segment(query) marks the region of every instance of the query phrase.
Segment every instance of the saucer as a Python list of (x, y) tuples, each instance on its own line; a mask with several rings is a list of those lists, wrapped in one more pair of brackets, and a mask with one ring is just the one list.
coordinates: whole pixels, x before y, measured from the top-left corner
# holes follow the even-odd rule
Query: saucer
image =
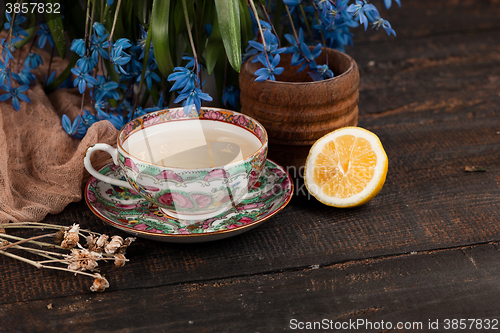
[[(157, 206), (147, 201), (135, 192), (124, 188), (108, 184), (93, 177), (87, 183), (84, 193), (87, 204), (93, 213), (110, 225), (135, 236), (160, 241), (178, 243), (193, 243), (217, 240), (234, 236), (255, 228), (266, 220), (275, 215), (287, 205), (293, 195), (293, 183), (290, 176), (283, 167), (268, 159), (259, 179), (254, 186), (238, 205), (214, 217), (202, 220), (184, 220), (169, 216), (161, 212)], [(98, 171), (102, 174), (119, 179), (126, 180), (120, 168), (111, 162)]]

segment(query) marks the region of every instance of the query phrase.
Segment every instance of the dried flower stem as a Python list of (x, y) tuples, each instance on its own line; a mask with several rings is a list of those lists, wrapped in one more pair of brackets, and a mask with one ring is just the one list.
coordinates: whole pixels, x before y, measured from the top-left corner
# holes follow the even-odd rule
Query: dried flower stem
[(53, 244), (31, 240), (27, 240), (24, 238), (6, 234), (1, 234), (1, 237), (15, 240), (21, 240), (31, 244), (48, 247), (48, 248), (52, 248), (63, 249), (61, 246)]
[[(38, 222), (16, 222), (12, 223), (0, 223), (0, 228), (6, 228), (4, 229), (13, 228), (20, 229), (24, 228), (31, 229), (40, 229), (42, 230), (47, 229), (60, 230), (61, 226), (57, 225)], [(80, 229), (79, 231), (81, 236), (85, 237), (85, 233), (89, 235), (100, 236), (101, 234), (85, 229)]]
[(191, 29), (186, 1), (187, 0), (182, 0), (185, 22), (186, 23), (188, 35), (193, 54), (194, 60), (195, 60), (194, 64), (196, 69), (197, 77), (199, 74), (199, 72), (198, 59), (194, 42), (193, 37), (191, 31)]
[(77, 271), (62, 267), (44, 265), (39, 262), (35, 261), (4, 251), (0, 250), (0, 254), (2, 254), (12, 258), (16, 259), (34, 266), (40, 269), (41, 268), (59, 270), (92, 277), (96, 278), (100, 277), (96, 274), (98, 273), (93, 274), (82, 271)]
[[(265, 39), (259, 17), (258, 12), (253, 1), (254, 0), (249, 0), (249, 2), (257, 22), (259, 32), (261, 36), (262, 40), (262, 44), (264, 48), (264, 50), (267, 50)], [(271, 66), (267, 52), (264, 52), (268, 65)]]
[(111, 56), (112, 43), (112, 39), (114, 32), (116, 24), (118, 17), (120, 7), (121, 3), (121, 0), (118, 0), (117, 5), (115, 12), (112, 28), (109, 38), (109, 53)]
[(44, 238), (47, 237), (51, 237), (55, 236), (55, 233), (50, 233), (52, 234), (47, 234), (36, 236), (31, 237), (26, 239), (23, 239), (17, 242), (8, 244), (8, 245), (2, 246), (1, 245), (0, 250), (3, 250), (13, 246), (32, 241), (36, 239)]

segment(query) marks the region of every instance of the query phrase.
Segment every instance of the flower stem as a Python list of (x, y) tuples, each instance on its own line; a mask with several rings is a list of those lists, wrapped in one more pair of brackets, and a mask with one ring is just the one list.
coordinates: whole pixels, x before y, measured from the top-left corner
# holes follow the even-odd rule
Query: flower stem
[[(308, 22), (307, 17), (302, 5), (299, 5), (301, 13), (303, 17), (306, 28), (309, 35), (312, 41), (313, 39), (314, 41), (314, 37)], [(312, 2), (314, 7), (316, 8), (314, 2)]]
[(257, 22), (258, 28), (262, 39), (262, 43), (265, 51), (264, 52), (266, 58), (267, 64), (268, 62), (269, 67), (271, 67), (271, 62), (270, 64), (269, 58), (267, 52), (267, 48), (263, 31), (260, 21), (259, 17), (258, 12), (253, 1), (254, 0), (249, 0), (249, 2)]
[(116, 24), (118, 17), (119, 12), (121, 3), (122, 0), (118, 0), (117, 5), (115, 12), (112, 28), (109, 38), (109, 53), (111, 57), (112, 42), (112, 39), (114, 32)]
[[(25, 239), (20, 240), (20, 241), (3, 246), (0, 247), (0, 250), (2, 250), (6, 249), (15, 245), (18, 245), (27, 242), (33, 241), (33, 240), (42, 238), (55, 236), (56, 233), (49, 233), (51, 234), (46, 234), (32, 237)], [(4, 236), (3, 234), (2, 236)]]
[[(275, 35), (278, 37), (278, 34), (276, 30), (268, 13), (264, 4), (260, 3), (262, 9), (269, 23), (270, 24)], [(279, 38), (278, 39), (278, 47), (281, 47), (281, 42)], [(290, 15), (288, 11), (288, 7), (287, 9), (288, 15)], [(287, 5), (284, 6), (287, 7)], [(269, 3), (270, 5), (270, 2)]]
[(198, 59), (194, 42), (192, 34), (191, 29), (187, 7), (186, 0), (182, 0), (185, 22), (186, 23), (188, 35), (191, 47), (192, 48), (196, 71), (197, 76), (199, 76), (199, 72)]
[(19, 240), (33, 244), (50, 248), (64, 249), (61, 246), (53, 244), (42, 242), (40, 242), (32, 240), (28, 240), (24, 238), (6, 234), (1, 234), (1, 237), (15, 240)]
[(135, 112), (142, 90), (143, 85), (144, 83), (145, 73), (147, 69), (147, 65), (149, 56), (150, 46), (152, 38), (152, 34), (150, 30), (149, 28), (146, 40), (145, 45), (143, 64), (142, 68), (140, 81), (138, 91), (131, 115), (130, 120), (134, 119), (134, 116)]
[(95, 274), (91, 274), (86, 272), (68, 269), (68, 268), (52, 266), (44, 265), (39, 262), (28, 259), (5, 251), (0, 250), (0, 254), (2, 254), (12, 258), (16, 259), (34, 266), (40, 269), (41, 268), (58, 270), (70, 272), (75, 274), (79, 274), (95, 278), (96, 278), (100, 277)]

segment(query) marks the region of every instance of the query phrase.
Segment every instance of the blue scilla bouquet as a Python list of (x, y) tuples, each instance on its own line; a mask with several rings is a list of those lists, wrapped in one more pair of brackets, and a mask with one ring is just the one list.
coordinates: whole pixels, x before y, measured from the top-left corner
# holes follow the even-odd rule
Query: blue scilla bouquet
[[(377, 8), (366, 0), (94, 0), (87, 0), (85, 6), (74, 0), (48, 0), (44, 2), (32, 0), (6, 1), (2, 25), (7, 33), (0, 41), (0, 102), (10, 103), (17, 112), (22, 102), (31, 103), (26, 93), (37, 78), (31, 72), (43, 62), (33, 46), (50, 51), (52, 60), (56, 53), (68, 60), (68, 66), (58, 75), (49, 69), (43, 84), (47, 94), (57, 89), (76, 88), (82, 94), (81, 113), (72, 121), (66, 114), (62, 118), (62, 128), (74, 138), (82, 138), (93, 123), (108, 119), (118, 130), (135, 117), (167, 107), (170, 100), (183, 106), (185, 113), (200, 111), (202, 101), (213, 101), (205, 88), (206, 76), (213, 75), (221, 103), (228, 108), (237, 110), (239, 101), (238, 76), (242, 62), (246, 60), (262, 63), (262, 67), (256, 71), (256, 81), (274, 80), (285, 70), (280, 65), (280, 53), (292, 53), (292, 65), (300, 66), (299, 71), (307, 69), (313, 80), (321, 80), (335, 76), (327, 64), (318, 64), (315, 60), (325, 47), (342, 50), (353, 41), (351, 29), (360, 26), (386, 30), (388, 35), (396, 35), (389, 22), (381, 18)], [(94, 107), (90, 110), (84, 109), (84, 97), (90, 98)], [(393, 0), (383, 0), (384, 5), (389, 9)], [(13, 66), (13, 58), (18, 56), (18, 65)], [(27, 52), (17, 52), (22, 46)]]

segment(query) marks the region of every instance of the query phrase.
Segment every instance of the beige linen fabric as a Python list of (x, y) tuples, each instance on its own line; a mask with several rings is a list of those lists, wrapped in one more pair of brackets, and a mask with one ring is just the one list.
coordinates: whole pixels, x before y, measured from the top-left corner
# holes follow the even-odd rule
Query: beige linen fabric
[[(82, 140), (73, 139), (62, 129), (61, 118), (64, 113), (73, 121), (80, 112), (81, 96), (76, 88), (57, 90), (48, 96), (44, 92), (42, 83), (47, 73), (50, 56), (45, 52), (36, 50), (42, 56), (44, 64), (34, 71), (37, 81), (26, 93), (31, 100), (30, 104), (21, 101), (21, 108), (17, 113), (12, 106), (11, 100), (0, 102), (0, 222), (15, 221), (40, 221), (49, 213), (60, 213), (68, 204), (82, 199), (82, 188), (86, 180), (90, 178), (83, 165), (83, 156), (88, 147), (99, 142), (116, 145), (117, 130), (106, 120), (94, 124)], [(94, 166), (98, 168), (111, 160), (109, 155), (95, 153)], [(50, 71), (57, 70), (58, 75), (68, 64), (59, 58), (55, 58)], [(26, 54), (27, 46), (20, 55), (23, 61)], [(94, 112), (87, 101), (85, 109)], [(21, 50), (13, 54), (17, 59)], [(17, 69), (18, 63), (14, 61), (13, 66)]]

